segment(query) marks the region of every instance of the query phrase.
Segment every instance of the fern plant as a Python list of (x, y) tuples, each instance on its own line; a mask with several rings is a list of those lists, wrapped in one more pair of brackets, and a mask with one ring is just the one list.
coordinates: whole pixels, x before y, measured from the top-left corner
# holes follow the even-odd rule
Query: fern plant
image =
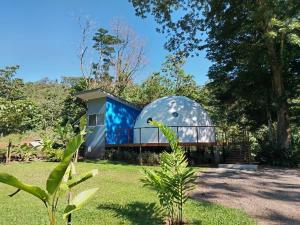
[[(46, 190), (37, 186), (30, 185), (22, 182), (15, 177), (9, 174), (5, 173), (0, 173), (0, 182), (11, 186), (17, 188), (17, 191), (10, 195), (10, 197), (16, 195), (19, 191), (23, 191), (28, 193), (36, 197), (42, 201), (47, 209), (49, 221), (50, 225), (56, 225), (56, 216), (59, 200), (64, 194), (68, 193), (70, 189), (90, 178), (95, 176), (98, 172), (98, 170), (93, 170), (87, 173), (80, 175), (76, 176), (72, 176), (74, 168), (72, 161), (73, 156), (78, 150), (84, 140), (83, 136), (85, 131), (82, 126), (81, 132), (72, 138), (67, 144), (61, 161), (54, 169), (50, 174), (47, 180), (46, 185)], [(66, 219), (68, 215), (78, 210), (97, 192), (98, 188), (93, 188), (87, 190), (80, 193), (72, 199), (66, 207), (64, 211), (63, 218)]]
[(184, 224), (183, 217), (183, 207), (188, 199), (188, 192), (194, 188), (194, 182), (196, 178), (195, 174), (192, 168), (188, 168), (188, 163), (184, 152), (182, 148), (179, 144), (178, 138), (173, 130), (156, 121), (152, 121), (151, 124), (159, 128), (163, 135), (165, 136), (169, 143), (172, 151), (170, 153), (165, 151), (161, 154), (160, 165), (160, 170), (144, 170), (145, 177), (142, 180), (145, 186), (149, 187), (156, 191), (161, 207), (165, 212), (168, 218), (169, 224), (174, 225), (179, 225)]

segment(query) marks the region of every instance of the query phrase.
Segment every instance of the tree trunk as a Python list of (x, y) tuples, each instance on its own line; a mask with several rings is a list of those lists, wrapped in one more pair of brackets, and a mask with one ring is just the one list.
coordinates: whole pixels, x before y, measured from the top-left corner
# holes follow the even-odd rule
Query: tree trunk
[(287, 102), (285, 102), (280, 105), (279, 105), (277, 113), (277, 139), (278, 147), (282, 149), (288, 149), (290, 146), (291, 140), (289, 124), (288, 113), (288, 107)]
[(273, 126), (271, 114), (269, 109), (267, 109), (268, 126), (268, 135), (269, 141), (271, 144), (272, 145), (274, 144), (273, 133)]
[(271, 67), (272, 77), (272, 84), (275, 97), (277, 112), (277, 130), (276, 134), (277, 138), (277, 146), (281, 149), (288, 149), (290, 145), (290, 131), (289, 127), (288, 106), (287, 99), (285, 95), (284, 83), (283, 78), (283, 65), (279, 60), (275, 50), (275, 45), (273, 41), (267, 41), (267, 45), (269, 61)]

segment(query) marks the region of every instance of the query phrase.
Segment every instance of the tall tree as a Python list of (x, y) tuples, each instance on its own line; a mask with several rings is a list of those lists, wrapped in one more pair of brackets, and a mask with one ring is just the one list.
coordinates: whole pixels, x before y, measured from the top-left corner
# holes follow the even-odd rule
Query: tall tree
[(168, 82), (165, 77), (164, 77), (159, 73), (154, 73), (146, 79), (141, 85), (141, 90), (139, 98), (140, 99), (140, 103), (141, 105), (145, 105), (150, 103), (159, 98), (164, 96), (171, 95), (171, 92), (169, 88)]
[(146, 63), (144, 47), (144, 40), (138, 36), (130, 26), (125, 23), (115, 19), (112, 23), (112, 31), (113, 35), (117, 37), (120, 40), (122, 40), (115, 48), (116, 53), (114, 59), (113, 57), (114, 71), (115, 93), (121, 97), (127, 85), (132, 85), (134, 76), (144, 67)]
[(182, 52), (187, 55), (206, 48), (208, 51), (208, 58), (214, 62), (214, 64), (211, 69), (211, 76), (218, 77), (225, 76), (228, 83), (237, 77), (237, 71), (248, 73), (252, 78), (248, 80), (254, 80), (256, 75), (251, 68), (254, 62), (259, 63), (256, 67), (258, 74), (269, 73), (268, 81), (272, 86), (272, 103), (276, 109), (277, 125), (277, 143), (279, 148), (288, 149), (290, 144), (290, 138), (288, 104), (287, 100), (289, 94), (286, 86), (291, 75), (289, 65), (293, 61), (299, 57), (294, 49), (299, 48), (300, 44), (299, 32), (300, 32), (299, 14), (300, 10), (300, 2), (296, 0), (266, 0), (246, 1), (224, 0), (188, 0), (182, 1), (178, 0), (164, 1), (153, 0), (149, 1), (135, 0), (130, 0), (135, 8), (137, 15), (144, 17), (149, 13), (153, 15), (157, 22), (162, 26), (157, 30), (168, 33), (169, 38), (165, 45), (169, 50)]
[(93, 48), (97, 51), (99, 59), (99, 61), (95, 63), (93, 63), (93, 70), (94, 76), (97, 80), (98, 79), (105, 77), (110, 77), (110, 67), (114, 65), (112, 59), (115, 53), (115, 46), (122, 43), (122, 40), (115, 36), (109, 33), (109, 31), (103, 28), (99, 28), (93, 38), (94, 43)]
[(63, 81), (62, 82), (64, 85), (69, 87), (69, 93), (67, 97), (65, 99), (63, 104), (63, 108), (61, 112), (62, 124), (63, 125), (67, 125), (65, 124), (70, 123), (72, 124), (79, 121), (79, 120), (86, 111), (86, 106), (85, 102), (75, 96), (76, 93), (83, 91), (88, 89), (88, 83), (87, 83), (85, 78), (81, 77), (63, 77)]
[(0, 134), (5, 135), (14, 132), (23, 132), (27, 130), (32, 129), (38, 126), (40, 121), (40, 112), (36, 105), (31, 101), (27, 99), (24, 93), (24, 84), (23, 80), (15, 77), (16, 73), (20, 66), (10, 66), (3, 69), (0, 68)]
[(28, 99), (35, 103), (39, 109), (41, 113), (41, 121), (42, 129), (45, 129), (49, 127), (53, 127), (59, 122), (61, 118), (60, 116), (62, 112), (63, 108), (63, 104), (68, 95), (69, 91), (69, 87), (67, 85), (52, 81), (47, 78), (39, 81), (26, 83), (25, 86), (25, 93)]
[(4, 98), (8, 100), (15, 100), (19, 99), (24, 98), (24, 83), (22, 79), (16, 78), (15, 77), (16, 73), (19, 68), (18, 64), (15, 66), (8, 66), (2, 69), (0, 67), (0, 97)]
[[(89, 89), (94, 88), (101, 88), (106, 91), (108, 91), (122, 97), (125, 93), (128, 86), (134, 86), (133, 81), (136, 74), (142, 69), (146, 62), (145, 58), (144, 45), (143, 39), (139, 37), (129, 25), (119, 20), (114, 20), (111, 22), (111, 26), (109, 30), (101, 27), (96, 32), (92, 38), (93, 44), (90, 49), (88, 38), (93, 26), (93, 22), (88, 18), (85, 19), (79, 18), (79, 22), (82, 38), (80, 43), (79, 58), (81, 71), (87, 82), (87, 86)], [(86, 65), (87, 60), (86, 59), (87, 56), (91, 56), (90, 60), (92, 63), (90, 65)]]
[(192, 75), (186, 73), (183, 67), (185, 63), (185, 58), (179, 55), (167, 55), (165, 61), (162, 66), (161, 73), (164, 78), (164, 82), (166, 87), (169, 89), (171, 94), (176, 95), (182, 95), (196, 100), (197, 96), (198, 87)]

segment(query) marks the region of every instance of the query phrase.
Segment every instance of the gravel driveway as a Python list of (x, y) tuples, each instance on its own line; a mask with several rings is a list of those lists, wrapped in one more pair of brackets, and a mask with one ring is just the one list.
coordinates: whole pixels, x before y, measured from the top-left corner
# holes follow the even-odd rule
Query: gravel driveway
[(259, 224), (290, 225), (300, 225), (300, 170), (292, 169), (276, 169), (264, 168), (257, 171), (244, 171), (216, 168), (212, 168), (207, 171), (199, 174), (198, 183), (197, 187), (192, 196), (197, 199), (221, 204), (227, 206), (244, 210), (249, 215), (257, 220)]

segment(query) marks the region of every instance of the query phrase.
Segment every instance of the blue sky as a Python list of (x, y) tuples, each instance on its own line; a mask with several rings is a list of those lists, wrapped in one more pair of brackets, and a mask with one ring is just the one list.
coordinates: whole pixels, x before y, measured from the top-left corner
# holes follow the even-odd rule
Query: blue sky
[[(0, 54), (0, 67), (11, 65), (20, 65), (18, 76), (27, 81), (35, 81), (47, 76), (51, 79), (57, 79), (62, 76), (77, 76), (80, 74), (79, 65), (78, 50), (81, 37), (78, 23), (76, 19), (79, 16), (83, 17), (88, 16), (95, 22), (97, 27), (104, 27), (109, 28), (109, 22), (113, 19), (119, 19), (123, 20), (131, 26), (139, 36), (143, 37), (146, 41), (146, 55), (148, 63), (146, 67), (135, 77), (138, 82), (145, 79), (152, 72), (159, 71), (164, 58), (169, 53), (162, 47), (165, 41), (165, 37), (155, 31), (156, 24), (152, 17), (143, 20), (139, 17), (135, 16), (133, 8), (127, 0), (29, 0), (25, 1), (21, 0), (1, 0), (1, 4), (0, 25), (1, 29)], [(211, 64), (205, 57), (205, 52), (202, 52), (199, 57), (189, 58), (185, 66), (185, 71), (195, 76), (196, 80), (199, 84), (204, 84), (207, 80), (207, 75), (208, 68)]]

